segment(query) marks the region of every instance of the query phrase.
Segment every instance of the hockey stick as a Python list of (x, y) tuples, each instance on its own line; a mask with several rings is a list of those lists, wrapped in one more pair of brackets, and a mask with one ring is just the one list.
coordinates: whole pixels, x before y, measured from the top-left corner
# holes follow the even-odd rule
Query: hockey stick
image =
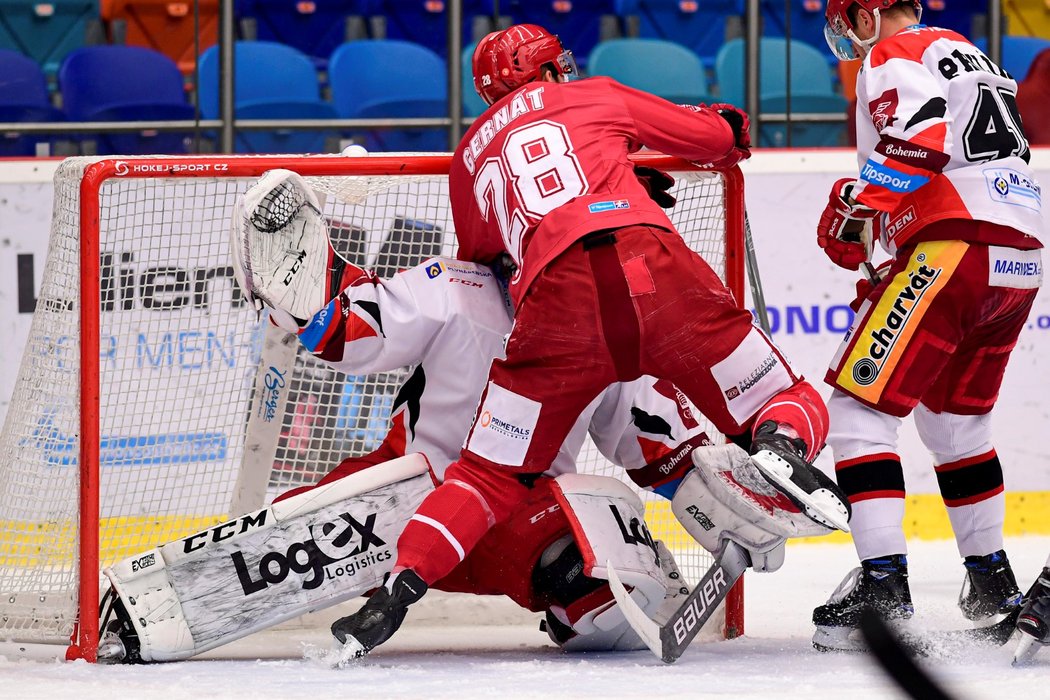
[(861, 631), (869, 647), (883, 669), (908, 695), (917, 700), (950, 700), (950, 696), (941, 689), (913, 660), (906, 645), (896, 638), (886, 623), (869, 608), (862, 612), (860, 624)]
[(760, 326), (767, 335), (771, 335), (771, 327), (759, 272), (748, 215), (745, 207), (744, 213), (745, 259), (747, 274), (755, 308), (756, 315)]
[(610, 587), (616, 600), (628, 622), (653, 653), (665, 663), (673, 663), (678, 659), (725, 598), (729, 591), (751, 563), (749, 555), (740, 545), (727, 540), (721, 554), (678, 608), (661, 624), (648, 617), (638, 604), (631, 598), (619, 578), (611, 562), (607, 563)]

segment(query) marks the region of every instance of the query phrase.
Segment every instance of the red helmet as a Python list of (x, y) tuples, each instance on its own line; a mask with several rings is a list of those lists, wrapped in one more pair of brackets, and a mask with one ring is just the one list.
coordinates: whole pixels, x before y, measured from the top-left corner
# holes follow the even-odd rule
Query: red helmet
[[(833, 52), (840, 60), (853, 60), (863, 58), (857, 46), (869, 50), (877, 39), (879, 31), (880, 12), (900, 3), (909, 2), (915, 9), (917, 16), (921, 19), (922, 8), (920, 0), (828, 0), (825, 14), (827, 21), (824, 32), (826, 41)], [(876, 24), (874, 36), (867, 40), (860, 40), (854, 33), (855, 28), (849, 17), (848, 11), (854, 4), (874, 15)]]
[(485, 102), (490, 105), (519, 87), (539, 78), (543, 66), (552, 64), (558, 75), (575, 76), (576, 68), (571, 53), (565, 50), (557, 37), (538, 25), (520, 24), (489, 34), (478, 43), (472, 58), (472, 69), (475, 89)]

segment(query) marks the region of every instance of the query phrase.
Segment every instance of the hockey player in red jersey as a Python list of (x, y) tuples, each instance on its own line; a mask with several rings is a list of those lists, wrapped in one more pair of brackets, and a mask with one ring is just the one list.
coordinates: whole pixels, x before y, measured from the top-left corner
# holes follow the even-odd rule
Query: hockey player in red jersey
[(393, 635), (408, 606), (466, 556), (487, 530), (506, 518), (547, 468), (576, 417), (606, 385), (648, 374), (674, 382), (719, 430), (760, 454), (775, 455), (776, 465), (761, 472), (816, 519), (846, 527), (847, 508), (835, 485), (809, 463), (824, 444), (826, 411), (814, 388), (797, 376), (705, 262), (686, 245), (634, 176), (628, 154), (645, 146), (693, 161), (731, 166), (749, 153), (747, 116), (730, 106), (684, 108), (602, 77), (573, 81), (575, 65), (556, 37), (536, 25), (517, 25), (482, 39), (473, 56), (474, 87), (491, 107), (471, 126), (455, 153), (450, 173), (451, 205), (462, 259), (486, 264), (506, 251), (519, 268), (509, 287), (516, 315), (504, 358), (494, 361), (460, 459), (446, 470), (446, 481), (422, 503), (398, 542), (398, 558), (393, 575), (362, 609), (332, 626), (338, 640), (365, 653)]
[(893, 258), (861, 292), (856, 320), (832, 362), (826, 380), (835, 388), (829, 403), (831, 426), (828, 442), (834, 453), (837, 481), (853, 503), (852, 535), (862, 564), (813, 615), (818, 649), (858, 649), (855, 633), (861, 608), (869, 604), (889, 620), (905, 620), (912, 616), (903, 528), (905, 484), (896, 438), (902, 418), (913, 413), (920, 436), (932, 454), (939, 485), (966, 570), (959, 604), (968, 619), (978, 620), (1013, 610), (1021, 597), (1003, 547), (1004, 498), (1002, 470), (991, 438), (990, 419), (1007, 362), (1041, 284), (1041, 191), (1028, 164), (1029, 150), (1016, 107), (1016, 82), (959, 33), (921, 25), (919, 0), (828, 0), (827, 41), (842, 60), (864, 59), (857, 86), (858, 178), (836, 181), (818, 226), (818, 244), (835, 263), (853, 271), (868, 260), (875, 237)]

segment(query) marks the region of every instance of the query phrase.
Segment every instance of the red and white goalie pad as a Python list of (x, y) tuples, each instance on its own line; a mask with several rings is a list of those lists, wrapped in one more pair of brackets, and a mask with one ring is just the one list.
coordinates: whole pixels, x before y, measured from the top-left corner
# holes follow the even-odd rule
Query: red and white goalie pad
[(673, 513), (683, 526), (706, 550), (718, 554), (728, 538), (749, 551), (755, 571), (775, 571), (782, 565), (784, 554), (783, 544), (786, 538), (825, 535), (833, 530), (816, 523), (804, 514), (782, 493), (771, 485), (756, 468), (747, 452), (733, 443), (719, 446), (700, 447), (691, 452), (694, 466), (679, 486), (671, 503)]
[[(687, 594), (670, 551), (660, 542), (654, 541), (645, 524), (643, 504), (637, 495), (622, 482), (615, 478), (567, 473), (556, 478), (553, 491), (569, 522), (573, 536), (582, 555), (585, 576), (608, 581), (610, 564), (630, 590), (632, 597), (649, 616), (676, 609), (679, 597)], [(607, 585), (564, 608), (552, 605), (551, 612), (576, 633), (575, 637), (563, 643), (562, 647), (568, 651), (645, 649), (646, 645), (630, 627)]]
[(168, 661), (184, 659), (303, 614), (353, 598), (380, 585), (396, 559), (395, 543), (415, 509), (434, 487), (427, 459), (414, 453), (336, 480), (195, 534), (126, 559), (103, 571), (129, 615), (140, 645), (139, 655), (143, 661)]

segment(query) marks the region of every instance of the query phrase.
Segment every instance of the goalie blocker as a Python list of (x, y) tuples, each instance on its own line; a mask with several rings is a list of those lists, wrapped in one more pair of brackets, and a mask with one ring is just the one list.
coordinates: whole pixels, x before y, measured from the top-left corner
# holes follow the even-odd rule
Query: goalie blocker
[[(294, 617), (358, 596), (380, 585), (395, 559), (394, 543), (420, 501), (433, 487), (425, 457), (410, 455), (375, 466), (280, 501), (269, 507), (129, 558), (104, 571), (111, 584), (102, 601), (99, 659), (109, 663), (183, 660)], [(617, 563), (637, 605), (651, 616), (673, 608), (685, 591), (672, 556), (646, 529), (641, 501), (620, 481), (606, 477), (573, 474), (537, 481), (536, 497), (503, 527), (494, 529), (475, 553), (435, 588), (482, 594), (505, 594), (528, 609), (547, 612), (545, 627), (553, 640), (567, 650), (639, 649), (645, 647), (613, 602), (607, 582), (606, 559)]]

